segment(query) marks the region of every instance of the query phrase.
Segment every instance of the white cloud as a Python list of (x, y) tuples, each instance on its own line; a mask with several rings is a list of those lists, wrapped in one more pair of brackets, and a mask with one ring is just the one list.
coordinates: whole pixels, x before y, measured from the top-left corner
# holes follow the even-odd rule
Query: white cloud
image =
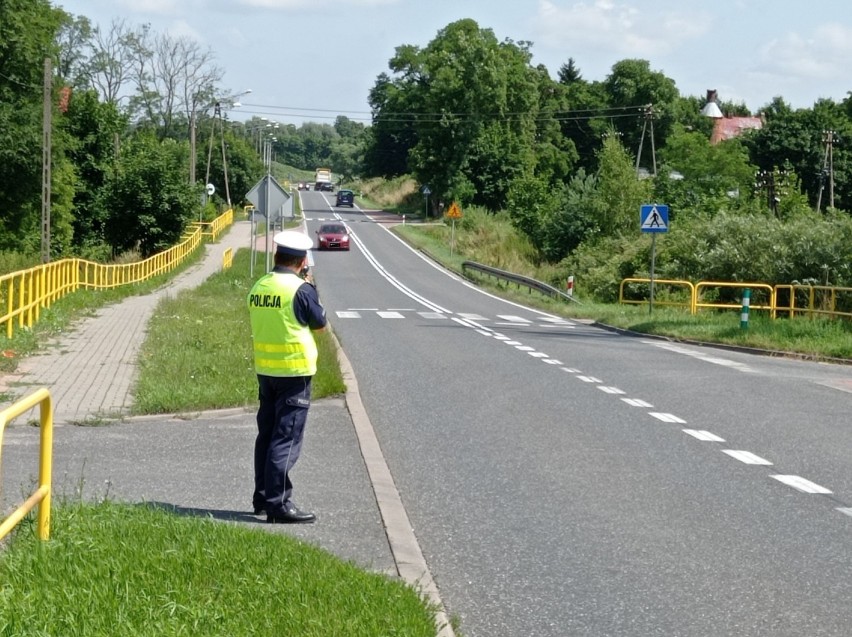
[(288, 11), (295, 10), (315, 10), (319, 8), (325, 8), (342, 5), (361, 6), (378, 6), (396, 4), (397, 0), (239, 0), (238, 4), (249, 7)]
[(576, 2), (561, 6), (552, 0), (540, 0), (537, 14), (533, 21), (533, 27), (537, 33), (536, 41), (549, 48), (559, 50), (568, 50), (579, 47), (605, 52), (613, 61), (626, 57), (650, 58), (668, 53), (685, 43), (706, 33), (711, 25), (711, 20), (705, 13), (689, 14), (643, 8), (636, 2), (615, 2), (611, 0), (595, 0), (591, 2)]
[(783, 78), (793, 77), (804, 81), (832, 79), (846, 75), (848, 62), (852, 54), (852, 28), (837, 24), (826, 24), (816, 28), (811, 35), (806, 36), (796, 33), (788, 33), (782, 38), (772, 40), (761, 48), (758, 67), (754, 71)]

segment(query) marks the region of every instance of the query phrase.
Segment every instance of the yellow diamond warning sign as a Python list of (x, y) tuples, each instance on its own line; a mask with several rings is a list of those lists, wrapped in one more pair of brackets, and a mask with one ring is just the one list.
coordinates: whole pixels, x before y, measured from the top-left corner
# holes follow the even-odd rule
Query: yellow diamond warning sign
[(462, 213), (461, 209), (455, 200), (450, 206), (445, 215), (447, 218), (454, 219), (458, 219), (462, 218)]

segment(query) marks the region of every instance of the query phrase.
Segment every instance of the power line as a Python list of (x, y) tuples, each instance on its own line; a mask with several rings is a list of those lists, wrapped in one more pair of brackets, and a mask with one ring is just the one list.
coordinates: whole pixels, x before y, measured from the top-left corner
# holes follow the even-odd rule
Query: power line
[[(318, 109), (268, 105), (247, 104), (240, 112), (253, 115), (269, 115), (279, 117), (298, 117), (308, 119), (336, 119), (341, 116), (356, 121), (379, 123), (442, 123), (450, 119), (458, 123), (473, 121), (498, 120), (508, 122), (525, 120), (527, 112), (488, 113), (432, 112), (396, 112), (385, 115), (380, 114), (360, 117), (350, 117), (346, 114), (367, 115), (366, 111), (337, 111), (333, 109)], [(645, 115), (646, 105), (579, 109), (538, 114), (533, 121), (540, 122), (555, 121), (559, 122), (584, 121), (595, 119), (612, 119), (635, 118)], [(337, 113), (334, 115), (321, 115), (317, 113)], [(283, 113), (278, 111), (293, 111)]]

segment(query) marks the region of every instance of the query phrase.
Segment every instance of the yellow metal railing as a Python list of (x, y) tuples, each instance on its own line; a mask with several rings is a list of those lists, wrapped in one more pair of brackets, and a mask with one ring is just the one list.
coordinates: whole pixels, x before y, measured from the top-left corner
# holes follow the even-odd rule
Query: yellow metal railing
[(233, 223), (233, 209), (228, 209), (227, 211), (215, 219), (211, 222), (197, 222), (194, 224), (202, 229), (202, 237), (208, 237), (213, 241), (217, 240), (218, 236), (229, 226)]
[[(655, 279), (654, 283), (672, 286), (683, 286), (689, 289), (690, 297), (689, 302), (667, 299), (655, 299), (654, 304), (687, 307), (692, 315), (696, 314), (699, 309), (731, 309), (740, 310), (742, 306), (741, 301), (706, 300), (702, 297), (706, 290), (723, 288), (758, 291), (763, 294), (751, 297), (750, 309), (769, 311), (770, 318), (776, 318), (778, 312), (785, 312), (791, 317), (804, 314), (812, 318), (822, 316), (833, 318), (852, 318), (852, 287), (787, 284), (771, 285), (767, 283), (702, 281), (694, 284), (684, 280)], [(650, 278), (626, 278), (621, 281), (619, 292), (619, 304), (643, 304), (649, 302), (648, 298), (639, 299), (627, 297), (626, 291), (631, 284), (650, 284)]]
[(52, 470), (53, 424), (53, 410), (51, 396), (47, 389), (42, 388), (29, 396), (18, 401), (0, 413), (0, 458), (2, 453), (3, 434), (8, 422), (37, 405), (40, 407), (40, 446), (39, 479), (38, 487), (33, 494), (0, 524), (0, 539), (8, 535), (35, 506), (39, 506), (37, 526), (37, 533), (40, 540), (48, 540), (50, 531), (50, 514)]
[(46, 308), (59, 299), (81, 288), (104, 289), (142, 282), (175, 269), (202, 244), (205, 237), (212, 237), (214, 241), (233, 221), (233, 210), (230, 209), (208, 224), (195, 224), (185, 232), (181, 243), (141, 261), (124, 264), (103, 264), (75, 258), (61, 260), (0, 276), (0, 311), (6, 310), (0, 318), (0, 325), (5, 325), (6, 337), (12, 339), (15, 327), (21, 329), (30, 327), (39, 320), (41, 309)]
[(232, 266), (233, 262), (233, 248), (227, 248), (223, 253), (223, 270), (228, 269)]
[[(678, 286), (687, 288), (689, 295), (688, 299), (682, 301), (674, 300), (670, 298), (659, 298), (655, 295), (654, 303), (657, 305), (662, 305), (684, 307), (688, 308), (693, 314), (693, 305), (695, 297), (695, 287), (690, 281), (682, 280), (654, 279), (655, 290), (660, 284), (667, 287)], [(625, 297), (625, 286), (631, 284), (647, 284), (650, 290), (650, 278), (627, 278), (621, 281), (619, 292), (619, 303), (626, 304), (643, 304), (649, 302), (644, 299), (629, 299)]]
[(776, 318), (775, 295), (775, 288), (769, 284), (742, 282), (723, 282), (703, 281), (695, 284), (695, 294), (693, 304), (693, 315), (701, 308), (733, 309), (742, 310), (742, 302), (702, 301), (702, 290), (709, 288), (724, 289), (737, 289), (764, 290), (768, 295), (768, 303), (758, 303), (753, 296), (751, 301), (750, 310), (769, 310), (771, 318)]
[[(821, 316), (852, 318), (852, 288), (848, 287), (792, 284), (776, 286), (777, 311), (787, 311), (791, 318), (797, 314), (806, 314), (810, 317)], [(787, 294), (787, 303), (783, 304), (778, 298), (782, 292)], [(797, 302), (801, 297), (806, 303), (800, 307)], [(838, 309), (840, 304), (844, 309)]]

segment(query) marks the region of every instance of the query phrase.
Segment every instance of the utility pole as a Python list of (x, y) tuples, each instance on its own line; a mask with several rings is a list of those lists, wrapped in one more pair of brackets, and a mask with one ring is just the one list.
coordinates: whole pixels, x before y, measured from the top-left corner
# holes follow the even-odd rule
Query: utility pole
[(44, 59), (43, 109), (43, 165), (41, 237), (41, 257), (42, 263), (50, 263), (51, 222), (50, 218), (51, 208), (51, 169), (52, 141), (51, 137), (52, 123), (52, 63), (50, 57)]
[(837, 142), (836, 131), (830, 130), (823, 130), (822, 142), (825, 146), (823, 167), (821, 173), (819, 194), (817, 204), (817, 212), (820, 212), (822, 196), (826, 177), (828, 177), (829, 183), (829, 207), (834, 208), (834, 181), (833, 158), (833, 145)]
[(225, 145), (224, 124), (221, 112), (220, 104), (217, 100), (214, 105), (214, 113), (213, 117), (209, 144), (207, 164), (205, 179), (205, 185), (209, 183), (213, 144), (217, 120), (219, 123), (224, 179), (224, 184), (227, 204), (230, 209), (231, 203), (229, 191)]
[(645, 135), (648, 128), (650, 128), (650, 139), (652, 154), (652, 160), (653, 176), (657, 175), (653, 121), (653, 105), (648, 103), (643, 109), (643, 126), (636, 162), (636, 172), (638, 177), (639, 169)]

